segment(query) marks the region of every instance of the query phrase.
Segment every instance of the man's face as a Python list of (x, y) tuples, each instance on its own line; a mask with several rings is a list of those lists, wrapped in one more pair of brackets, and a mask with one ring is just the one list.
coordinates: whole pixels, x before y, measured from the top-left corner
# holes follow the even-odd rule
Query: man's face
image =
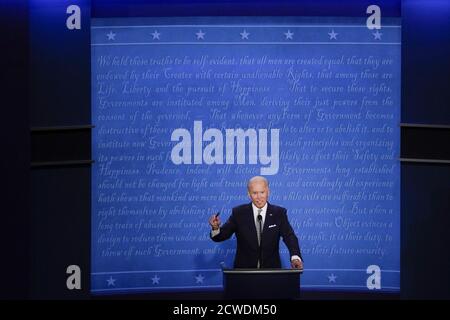
[(248, 192), (251, 199), (253, 203), (256, 207), (261, 208), (267, 203), (267, 201), (269, 194), (269, 189), (265, 183), (266, 182), (260, 181), (255, 181), (250, 184)]

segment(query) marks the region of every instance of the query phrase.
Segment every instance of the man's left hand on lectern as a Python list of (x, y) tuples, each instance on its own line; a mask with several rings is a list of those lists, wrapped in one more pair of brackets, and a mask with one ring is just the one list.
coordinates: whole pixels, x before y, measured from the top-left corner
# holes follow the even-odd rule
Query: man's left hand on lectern
[(298, 259), (295, 259), (291, 261), (291, 267), (294, 269), (303, 269), (303, 263), (302, 261)]

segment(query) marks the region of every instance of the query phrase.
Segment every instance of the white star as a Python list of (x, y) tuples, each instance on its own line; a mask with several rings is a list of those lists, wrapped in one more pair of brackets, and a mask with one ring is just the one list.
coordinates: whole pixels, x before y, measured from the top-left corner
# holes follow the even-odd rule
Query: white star
[(337, 276), (332, 273), (332, 274), (328, 276), (329, 282), (336, 283), (336, 280)]
[(158, 39), (156, 40), (160, 40), (160, 37), (158, 37), (162, 34), (160, 33), (156, 30), (152, 33), (150, 34), (153, 36), (153, 40)]
[(241, 33), (240, 32), (241, 38), (242, 40), (247, 39), (248, 41), (248, 36), (251, 34), (249, 33), (245, 30)]
[(206, 33), (202, 32), (202, 30), (200, 30), (196, 33), (197, 39), (197, 40), (201, 40), (200, 39), (204, 40), (204, 37)]
[(205, 277), (200, 274), (194, 278), (196, 278), (196, 283), (203, 283), (204, 278)]
[(111, 275), (109, 279), (107, 279), (108, 286), (115, 286), (115, 283), (116, 279), (113, 279)]
[(159, 282), (160, 278), (156, 275), (152, 278), (152, 284), (159, 284)]
[(374, 36), (374, 40), (381, 40), (381, 38), (382, 32), (381, 34), (378, 30), (374, 33), (372, 33)]
[(292, 33), (289, 29), (288, 31), (284, 33), (286, 37), (286, 40), (291, 39), (292, 41), (294, 33)]
[(116, 34), (111, 31), (107, 34), (108, 40), (115, 40), (115, 38)]
[(333, 28), (331, 33), (328, 33), (330, 37), (330, 40), (334, 39), (337, 40), (336, 35), (337, 37), (338, 33), (335, 33)]

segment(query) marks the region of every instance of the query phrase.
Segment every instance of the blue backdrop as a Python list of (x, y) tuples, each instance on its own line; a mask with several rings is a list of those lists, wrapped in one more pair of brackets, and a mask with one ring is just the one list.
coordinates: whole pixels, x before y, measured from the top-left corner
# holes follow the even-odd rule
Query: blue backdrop
[[(234, 206), (249, 201), (246, 195), (246, 180), (255, 175), (266, 175), (270, 182), (271, 194), (269, 201), (287, 208), (289, 219), (299, 238), (305, 262), (302, 288), (370, 290), (372, 270), (381, 270), (378, 290), (399, 291), (399, 162), (400, 66), (400, 21), (384, 19), (381, 30), (367, 28), (365, 19), (319, 18), (198, 18), (96, 19), (92, 20), (92, 82), (93, 156), (96, 162), (93, 167), (92, 250), (92, 292), (221, 288), (220, 262), (231, 267), (235, 249), (235, 240), (217, 244), (209, 239), (208, 216), (219, 211), (224, 222)], [(289, 266), (289, 256), (283, 244), (282, 255), (284, 268)]]

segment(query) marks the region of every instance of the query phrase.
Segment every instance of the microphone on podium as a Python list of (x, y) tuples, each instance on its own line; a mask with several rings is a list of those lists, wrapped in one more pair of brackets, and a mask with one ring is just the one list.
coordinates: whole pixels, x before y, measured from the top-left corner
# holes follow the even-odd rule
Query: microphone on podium
[(262, 265), (262, 250), (261, 246), (262, 230), (262, 216), (259, 212), (257, 217), (258, 221), (258, 228), (257, 232), (258, 240), (258, 259), (257, 268), (259, 269)]
[(260, 239), (262, 232), (262, 215), (260, 214), (259, 213), (257, 217), (258, 221), (258, 234), (259, 238), (258, 242), (260, 242), (261, 239)]

